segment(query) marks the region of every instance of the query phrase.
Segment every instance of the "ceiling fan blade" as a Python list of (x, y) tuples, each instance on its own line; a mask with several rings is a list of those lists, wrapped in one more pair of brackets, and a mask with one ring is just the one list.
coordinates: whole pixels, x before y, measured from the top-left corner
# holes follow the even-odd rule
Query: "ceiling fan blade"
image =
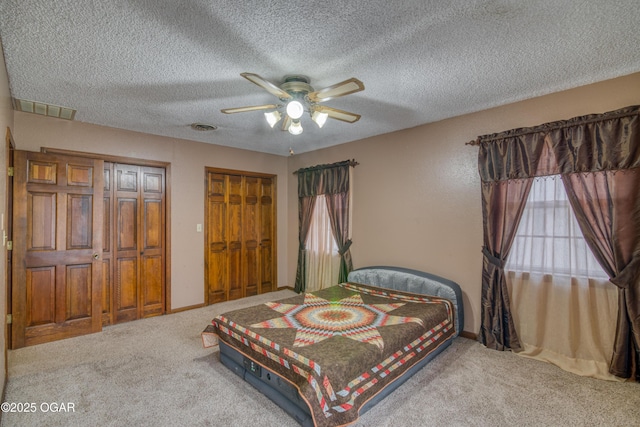
[(330, 107), (318, 105), (319, 106), (315, 106), (315, 111), (329, 114), (328, 117), (338, 120), (350, 123), (353, 123), (357, 121), (361, 118), (361, 115), (341, 110)]
[(264, 104), (266, 105), (250, 106), (233, 108), (223, 109), (221, 111), (222, 113), (229, 114), (244, 112), (263, 110), (272, 109), (277, 109), (279, 106), (276, 104)]
[(281, 130), (286, 131), (288, 130), (289, 126), (291, 123), (291, 118), (287, 115), (285, 115), (285, 119), (283, 121), (282, 125)]
[(241, 76), (266, 90), (273, 95), (281, 99), (290, 99), (293, 97), (291, 95), (274, 84), (264, 79), (260, 76), (256, 74), (252, 73), (248, 73), (244, 72), (246, 73), (241, 73)]
[(359, 80), (355, 78), (352, 78), (344, 81), (310, 93), (306, 96), (313, 102), (320, 102), (329, 100), (338, 97), (350, 94), (364, 90), (364, 84)]

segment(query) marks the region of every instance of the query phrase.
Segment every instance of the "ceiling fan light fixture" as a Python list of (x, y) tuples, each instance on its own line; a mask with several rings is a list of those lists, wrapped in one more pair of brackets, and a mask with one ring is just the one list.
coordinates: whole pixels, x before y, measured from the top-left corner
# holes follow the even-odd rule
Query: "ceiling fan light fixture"
[(299, 120), (293, 120), (288, 129), (289, 133), (293, 135), (298, 135), (302, 133), (303, 129)]
[(276, 125), (275, 124), (279, 122), (282, 116), (281, 115), (279, 111), (272, 111), (270, 112), (265, 112), (264, 114), (267, 121), (271, 128), (272, 128)]
[(316, 111), (314, 111), (311, 118), (317, 124), (319, 128), (322, 128), (326, 121), (328, 117), (328, 113), (324, 112)]
[(288, 116), (295, 120), (299, 119), (303, 115), (304, 111), (304, 107), (301, 102), (297, 101), (298, 100), (293, 100), (288, 103), (286, 107), (286, 111)]

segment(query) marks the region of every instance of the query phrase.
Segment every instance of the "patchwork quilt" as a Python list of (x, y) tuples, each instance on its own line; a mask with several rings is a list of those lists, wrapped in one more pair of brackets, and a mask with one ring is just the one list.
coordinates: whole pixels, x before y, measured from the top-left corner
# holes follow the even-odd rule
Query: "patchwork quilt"
[(294, 385), (308, 405), (316, 426), (332, 426), (350, 424), (358, 419), (360, 407), (405, 373), (410, 368), (437, 348), (455, 333), (454, 310), (452, 303), (445, 299), (350, 283), (345, 283), (326, 289), (223, 314), (213, 320), (215, 332), (221, 340), (264, 367), (276, 373)]

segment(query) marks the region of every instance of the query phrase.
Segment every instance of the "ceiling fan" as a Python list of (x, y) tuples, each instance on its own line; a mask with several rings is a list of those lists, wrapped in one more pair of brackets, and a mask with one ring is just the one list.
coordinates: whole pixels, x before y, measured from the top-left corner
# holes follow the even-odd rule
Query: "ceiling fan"
[(241, 76), (264, 89), (279, 99), (280, 103), (222, 109), (222, 113), (229, 114), (252, 111), (269, 110), (264, 113), (267, 121), (272, 128), (281, 120), (284, 112), (285, 119), (282, 124), (282, 130), (287, 130), (294, 135), (302, 134), (303, 130), (300, 120), (305, 111), (309, 113), (313, 121), (321, 128), (329, 118), (351, 123), (358, 121), (361, 116), (357, 114), (322, 105), (319, 103), (335, 98), (364, 90), (364, 84), (356, 78), (352, 78), (316, 91), (310, 84), (310, 80), (307, 76), (299, 75), (287, 75), (279, 86), (266, 80), (257, 74), (244, 72)]

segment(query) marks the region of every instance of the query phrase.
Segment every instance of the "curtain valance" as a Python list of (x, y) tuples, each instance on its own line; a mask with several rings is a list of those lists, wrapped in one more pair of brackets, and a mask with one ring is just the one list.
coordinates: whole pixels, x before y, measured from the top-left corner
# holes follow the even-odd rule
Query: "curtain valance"
[(348, 160), (331, 164), (319, 165), (307, 168), (300, 169), (295, 172), (298, 176), (298, 197), (313, 197), (324, 194), (335, 194), (348, 192), (349, 188), (349, 167), (358, 164), (353, 160)]
[(520, 128), (479, 137), (477, 141), (479, 148), (479, 172), (483, 183), (527, 178), (548, 175), (632, 169), (640, 166), (640, 145), (634, 142), (640, 140), (640, 106), (630, 106), (612, 112), (575, 117), (569, 120), (553, 122), (529, 128)]

